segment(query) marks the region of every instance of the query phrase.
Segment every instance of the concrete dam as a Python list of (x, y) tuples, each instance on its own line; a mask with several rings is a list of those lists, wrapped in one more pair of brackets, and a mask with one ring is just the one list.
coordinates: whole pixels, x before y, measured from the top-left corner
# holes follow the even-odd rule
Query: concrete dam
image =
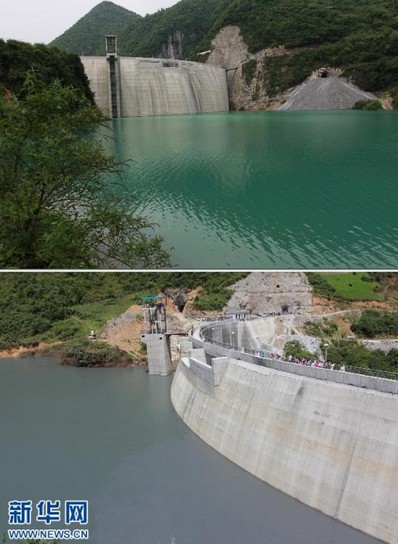
[[(314, 368), (266, 358), (259, 359), (257, 353), (245, 346), (238, 351), (236, 343), (242, 340), (244, 344), (255, 337), (260, 325), (258, 321), (253, 335), (250, 323), (233, 324), (229, 333), (227, 324), (210, 323), (187, 339), (181, 340), (181, 358), (171, 388), (172, 403), (180, 417), (198, 436), (224, 456), (265, 482), (310, 506), (338, 520), (391, 544), (398, 542), (398, 383), (391, 380), (319, 368)], [(266, 331), (262, 338), (265, 343), (273, 330), (272, 320), (261, 320)]]
[(82, 62), (97, 104), (106, 115), (113, 117), (145, 116), (221, 112), (229, 111), (229, 103), (226, 73), (223, 68), (187, 61), (150, 58), (139, 58), (111, 56), (99, 57), (84, 56), (80, 58)]

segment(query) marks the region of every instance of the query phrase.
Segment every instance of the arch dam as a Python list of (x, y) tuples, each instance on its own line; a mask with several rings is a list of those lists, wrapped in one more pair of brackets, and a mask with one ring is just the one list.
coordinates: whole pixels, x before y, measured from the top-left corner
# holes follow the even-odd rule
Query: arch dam
[(82, 56), (81, 59), (97, 104), (105, 114), (111, 117), (121, 117), (222, 112), (229, 112), (229, 103), (226, 73), (223, 68), (188, 61), (167, 59), (147, 58), (121, 57), (114, 53), (104, 57)]
[(267, 483), (325, 514), (389, 543), (398, 543), (398, 381), (321, 368), (308, 367), (272, 358), (267, 351), (267, 342), (274, 333), (273, 317), (250, 322), (210, 323), (195, 330), (193, 334), (181, 341), (181, 358), (172, 383), (171, 398), (176, 411), (193, 432), (230, 460)]

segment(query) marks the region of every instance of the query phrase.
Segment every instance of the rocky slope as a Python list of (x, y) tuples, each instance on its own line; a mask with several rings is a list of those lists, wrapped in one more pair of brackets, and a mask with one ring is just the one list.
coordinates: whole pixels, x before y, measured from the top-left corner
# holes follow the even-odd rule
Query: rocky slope
[(227, 306), (227, 309), (244, 309), (252, 313), (266, 313), (273, 312), (280, 313), (284, 308), (286, 312), (305, 313), (309, 311), (312, 301), (312, 288), (305, 274), (301, 272), (255, 272), (231, 286), (233, 294)]
[[(276, 65), (290, 63), (296, 52), (282, 45), (277, 47), (267, 48), (250, 55), (248, 46), (244, 41), (238, 26), (227, 26), (219, 31), (211, 43), (211, 52), (208, 56), (206, 63), (221, 66), (226, 69), (230, 99), (231, 109), (242, 111), (256, 111), (266, 109), (299, 110), (316, 110), (351, 109), (358, 100), (371, 100), (377, 98), (374, 94), (363, 91), (358, 87), (344, 79), (339, 77), (342, 73), (341, 69), (321, 66), (315, 71), (300, 85), (287, 89), (277, 83), (279, 76)], [(322, 73), (322, 68), (329, 77), (319, 77)], [(286, 69), (281, 65), (281, 71)]]

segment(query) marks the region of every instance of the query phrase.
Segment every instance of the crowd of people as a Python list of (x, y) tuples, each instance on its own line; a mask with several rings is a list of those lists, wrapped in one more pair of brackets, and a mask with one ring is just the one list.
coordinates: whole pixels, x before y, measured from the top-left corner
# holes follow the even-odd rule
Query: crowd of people
[[(277, 353), (267, 353), (267, 358), (271, 360), (277, 360), (296, 364), (300, 365), (334, 370), (337, 366), (333, 363), (330, 363), (326, 361), (322, 361), (317, 359), (308, 359), (296, 357), (290, 355), (286, 357), (278, 355)], [(345, 367), (343, 366), (338, 369), (344, 371)]]

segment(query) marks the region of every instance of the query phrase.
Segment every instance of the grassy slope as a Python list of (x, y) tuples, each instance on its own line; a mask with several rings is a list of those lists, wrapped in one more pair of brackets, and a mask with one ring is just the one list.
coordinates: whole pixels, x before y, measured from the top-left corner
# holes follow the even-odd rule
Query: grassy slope
[[(382, 287), (380, 281), (371, 274), (366, 272), (362, 273), (350, 272), (352, 273), (309, 273), (308, 278), (314, 289), (314, 294), (338, 301), (383, 301), (386, 297), (381, 293)], [(383, 274), (379, 278), (384, 281)]]
[[(308, 275), (314, 289), (314, 293), (342, 303), (348, 310), (350, 303), (361, 301), (384, 301), (388, 303), (391, 311), (368, 309), (358, 316), (348, 314), (344, 321), (352, 328), (350, 333), (362, 338), (396, 338), (398, 334), (398, 315), (396, 311), (398, 295), (397, 273), (312, 273)], [(361, 368), (361, 372), (368, 372), (377, 374), (380, 370), (395, 373), (384, 377), (398, 379), (398, 350), (393, 349), (388, 353), (384, 353), (380, 350), (370, 351), (360, 344), (346, 340), (348, 332), (339, 328), (342, 323), (326, 319), (320, 323), (308, 322), (305, 327), (305, 333), (318, 336), (324, 341), (328, 343), (328, 360), (339, 365), (350, 365)]]
[(381, 289), (380, 283), (372, 280), (371, 276), (367, 273), (323, 273), (325, 274), (320, 274), (335, 290), (337, 297), (344, 300), (355, 301), (370, 301), (375, 300), (379, 301), (384, 300), (384, 296), (379, 293), (380, 287)]

